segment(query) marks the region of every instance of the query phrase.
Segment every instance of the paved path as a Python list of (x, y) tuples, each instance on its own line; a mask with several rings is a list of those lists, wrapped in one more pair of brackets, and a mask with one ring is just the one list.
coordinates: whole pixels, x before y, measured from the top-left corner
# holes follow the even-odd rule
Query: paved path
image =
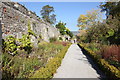
[[(98, 78), (102, 76), (102, 74), (99, 70), (98, 71), (95, 65), (90, 65), (94, 63), (87, 57), (83, 54), (81, 50), (78, 46), (77, 44), (72, 44), (68, 50), (63, 60), (61, 65), (58, 69), (56, 75), (55, 73), (54, 78)], [(96, 69), (94, 69), (95, 67)], [(99, 75), (98, 73), (99, 71)]]

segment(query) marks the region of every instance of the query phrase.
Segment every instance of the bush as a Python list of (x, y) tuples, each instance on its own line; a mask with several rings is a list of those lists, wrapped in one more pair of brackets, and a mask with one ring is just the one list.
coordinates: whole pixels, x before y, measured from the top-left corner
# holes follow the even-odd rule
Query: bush
[(66, 46), (70, 43), (68, 42), (63, 42), (65, 41), (60, 42), (56, 42), (58, 41), (54, 42), (54, 44), (63, 44), (61, 45)]
[(55, 73), (57, 69), (60, 65), (62, 60), (63, 59), (66, 52), (70, 45), (67, 46), (58, 54), (53, 58), (49, 60), (49, 62), (45, 65), (46, 66), (39, 69), (39, 70), (34, 73), (36, 74), (32, 74), (34, 75), (30, 77), (33, 78), (52, 78), (54, 73)]
[(102, 44), (96, 43), (82, 43), (84, 47), (86, 47), (90, 49), (95, 52), (97, 52), (99, 49), (100, 51), (101, 45)]
[(114, 45), (110, 45), (112, 46), (103, 46), (100, 53), (101, 53), (102, 57), (105, 59), (110, 60), (108, 59), (120, 62), (120, 46)]
[(92, 57), (93, 60), (97, 63), (99, 68), (107, 75), (111, 78), (115, 78), (116, 79), (120, 78), (120, 70), (119, 70), (115, 67), (111, 65), (106, 61), (103, 59), (102, 59), (95, 53), (89, 49), (84, 47), (82, 44), (78, 44), (82, 49), (86, 51), (86, 55), (87, 54)]
[(59, 37), (59, 40), (62, 41), (63, 41), (62, 37)]
[(104, 59), (100, 59), (99, 61), (99, 65), (103, 67), (100, 69), (104, 70), (107, 75), (111, 78), (120, 78), (120, 71), (115, 67), (111, 65), (106, 61)]
[(58, 40), (57, 39), (56, 37), (53, 37), (49, 39), (50, 42), (54, 42)]

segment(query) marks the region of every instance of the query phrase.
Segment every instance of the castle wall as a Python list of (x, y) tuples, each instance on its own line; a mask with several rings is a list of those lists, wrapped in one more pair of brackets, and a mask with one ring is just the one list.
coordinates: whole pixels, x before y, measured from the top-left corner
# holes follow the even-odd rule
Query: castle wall
[(7, 36), (12, 35), (16, 37), (17, 38), (21, 38), (22, 36), (22, 34), (27, 34), (28, 28), (28, 22), (30, 22), (31, 26), (31, 28), (37, 36), (41, 35), (43, 38), (43, 40), (49, 42), (49, 38), (52, 37), (58, 37), (60, 33), (59, 32), (57, 29), (57, 28), (54, 27), (50, 25), (50, 24), (43, 21), (34, 13), (31, 11), (27, 10), (27, 8), (26, 8), (22, 5), (17, 3), (11, 2), (2, 2), (0, 6), (2, 8), (0, 8), (3, 14), (2, 17), (3, 15), (2, 24), (2, 37), (5, 38)]

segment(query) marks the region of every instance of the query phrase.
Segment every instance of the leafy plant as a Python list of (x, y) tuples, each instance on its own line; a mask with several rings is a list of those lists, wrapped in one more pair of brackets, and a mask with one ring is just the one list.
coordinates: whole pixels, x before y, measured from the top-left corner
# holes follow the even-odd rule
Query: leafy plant
[(57, 38), (56, 37), (53, 37), (49, 39), (51, 41), (49, 42), (53, 42), (57, 41)]
[(5, 52), (10, 54), (13, 55), (17, 54), (17, 49), (16, 38), (15, 38), (12, 36), (8, 36), (3, 44), (4, 44)]
[(30, 40), (30, 36), (28, 35), (24, 35), (23, 33), (22, 39), (19, 39), (19, 40), (21, 43), (22, 44), (18, 47), (21, 49), (25, 49), (23, 50), (27, 51), (28, 55), (31, 51), (32, 49), (32, 44)]

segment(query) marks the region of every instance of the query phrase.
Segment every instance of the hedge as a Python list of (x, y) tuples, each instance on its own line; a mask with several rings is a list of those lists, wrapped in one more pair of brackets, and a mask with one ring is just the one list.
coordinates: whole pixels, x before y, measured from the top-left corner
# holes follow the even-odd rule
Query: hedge
[(65, 54), (67, 51), (70, 45), (71, 44), (67, 45), (64, 49), (60, 51), (61, 52), (57, 54), (54, 58), (50, 59), (46, 65), (44, 66), (46, 67), (43, 67), (38, 70), (34, 73), (32, 77), (29, 78), (52, 78), (53, 76), (53, 75), (61, 64), (62, 59), (64, 58)]
[(95, 53), (89, 49), (84, 47), (82, 44), (78, 44), (78, 46), (82, 48), (86, 53), (86, 54), (90, 56), (98, 66), (108, 77), (109, 78), (119, 79), (120, 77), (120, 70), (119, 70), (115, 67), (112, 65), (111, 65), (105, 60), (101, 58)]

